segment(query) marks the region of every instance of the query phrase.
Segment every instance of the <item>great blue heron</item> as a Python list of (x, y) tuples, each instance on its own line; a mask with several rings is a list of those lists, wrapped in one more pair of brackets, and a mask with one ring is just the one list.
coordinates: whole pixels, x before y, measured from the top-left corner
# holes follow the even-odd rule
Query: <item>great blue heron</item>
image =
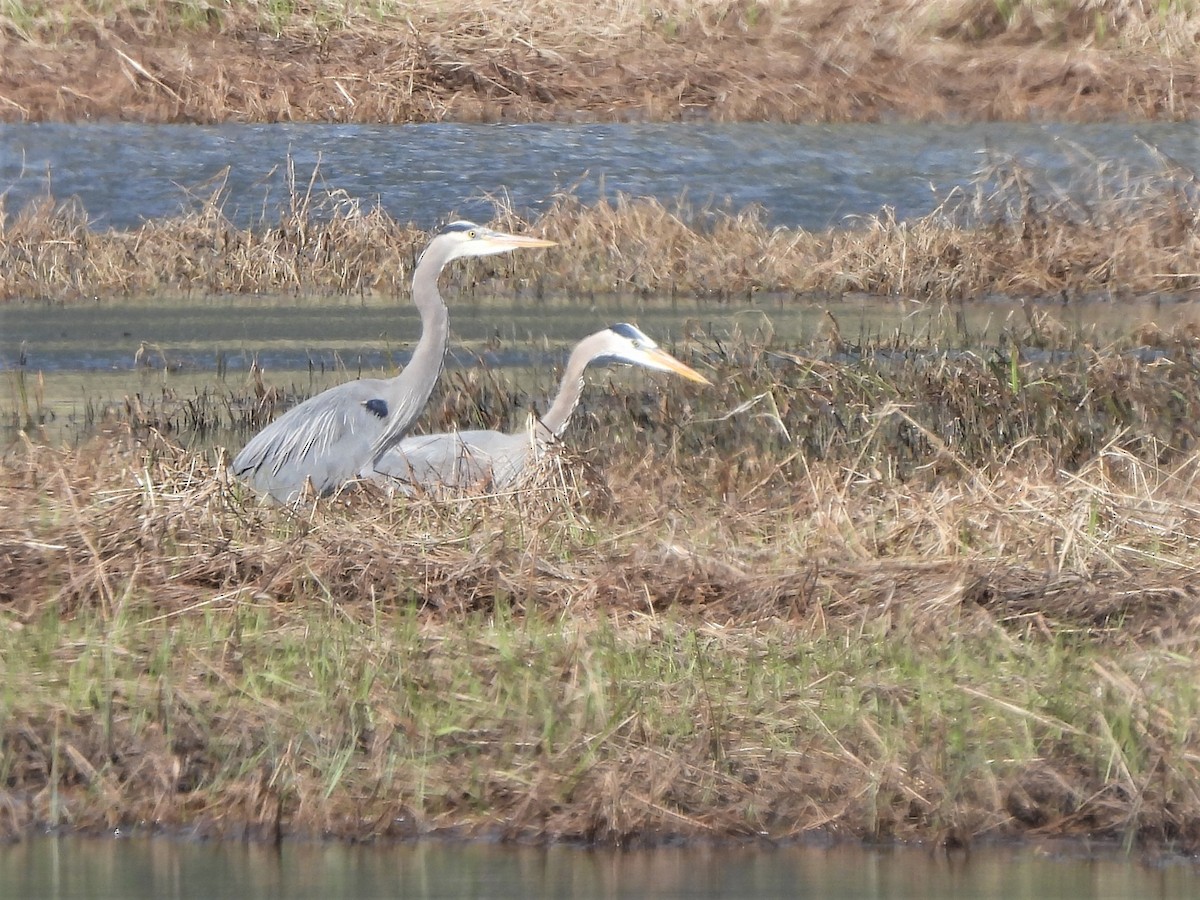
[(478, 430), (411, 436), (395, 445), (361, 473), (364, 478), (383, 482), (411, 495), (418, 490), (460, 490), (473, 487), (511, 487), (531, 460), (538, 458), (552, 441), (561, 436), (581, 397), (586, 366), (596, 362), (625, 363), (680, 375), (692, 381), (709, 384), (705, 377), (659, 348), (655, 342), (634, 326), (621, 323), (599, 331), (580, 341), (571, 353), (557, 395), (546, 414), (513, 434), (490, 430)]
[(448, 311), (436, 284), (443, 267), (454, 259), (490, 255), (519, 249), (554, 246), (554, 241), (500, 232), (465, 221), (456, 221), (445, 227), (426, 247), (413, 273), (412, 298), (421, 315), (422, 333), (408, 364), (398, 376), (389, 379), (371, 378), (348, 382), (329, 389), (292, 408), (253, 437), (233, 460), (233, 472), (256, 490), (286, 504), (296, 499), (310, 482), (317, 495), (324, 495), (343, 485), (405, 435), (426, 403), (442, 370), (448, 339)]

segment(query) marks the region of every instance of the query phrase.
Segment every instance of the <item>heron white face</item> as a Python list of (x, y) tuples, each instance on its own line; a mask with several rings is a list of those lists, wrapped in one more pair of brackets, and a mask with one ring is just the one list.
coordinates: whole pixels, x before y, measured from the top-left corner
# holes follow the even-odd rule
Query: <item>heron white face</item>
[(627, 363), (658, 371), (669, 372), (699, 383), (710, 384), (709, 379), (664, 351), (648, 336), (635, 327), (627, 323), (620, 323), (609, 327), (607, 331), (603, 353), (597, 360), (609, 360)]
[(450, 223), (436, 239), (453, 241), (454, 245), (447, 259), (487, 256), (525, 248), (541, 248), (555, 246), (556, 242), (529, 236), (510, 234), (463, 220)]

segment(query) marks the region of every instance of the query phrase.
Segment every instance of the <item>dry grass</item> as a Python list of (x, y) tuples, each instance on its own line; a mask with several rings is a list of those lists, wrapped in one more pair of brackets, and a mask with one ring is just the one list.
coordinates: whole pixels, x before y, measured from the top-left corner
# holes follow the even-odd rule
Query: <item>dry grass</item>
[(862, 120), (892, 114), (916, 117), (1093, 119), (1113, 115), (1184, 118), (1195, 114), (1198, 94), (1195, 49), (1200, 22), (1195, 4), (1096, 0), (1083, 4), (971, 0), (875, 0), (848, 5), (831, 2), (756, 3), (743, 0), (669, 0), (651, 5), (611, 0), (604, 2), (421, 4), (409, 2), (210, 3), (205, 0), (166, 3), (5, 0), (0, 6), (0, 32), (7, 45), (8, 63), (0, 63), (0, 114), (13, 119), (135, 118), (153, 121), (408, 121), (711, 116), (728, 120)]
[[(1197, 662), (1200, 657), (1200, 479), (1193, 338), (1161, 335), (1168, 361), (1150, 365), (1106, 349), (1045, 362), (919, 354), (897, 345), (901, 362), (880, 362), (879, 347), (860, 347), (861, 361), (835, 363), (748, 342), (679, 350), (715, 373), (716, 388), (663, 390), (655, 400), (595, 391), (570, 439), (583, 456), (549, 466), (525, 493), (462, 501), (395, 500), (369, 488), (294, 511), (258, 505), (215, 459), (183, 451), (141, 425), (70, 451), (25, 443), (0, 464), (0, 724), (6, 792), (0, 825), (14, 833), (39, 823), (87, 828), (132, 823), (262, 835), (324, 833), (359, 839), (453, 832), (630, 845), (675, 836), (787, 838), (808, 832), (957, 841), (1025, 832), (1112, 835), (1147, 846), (1194, 850), (1200, 840)], [(748, 412), (722, 421), (717, 413), (766, 390), (793, 443)]]
[[(536, 295), (679, 294), (741, 299), (759, 292), (790, 294), (859, 292), (924, 300), (956, 300), (983, 295), (1075, 297), (1184, 292), (1200, 285), (1200, 184), (1191, 172), (1166, 165), (1158, 175), (1111, 181), (1101, 172), (1085, 200), (1074, 199), (1016, 164), (1006, 164), (981, 172), (972, 191), (947, 198), (939, 209), (917, 220), (900, 222), (886, 209), (852, 227), (816, 233), (765, 226), (757, 209), (729, 212), (622, 197), (585, 207), (568, 194), (533, 223), (498, 204), (495, 217), (503, 228), (535, 231), (562, 242), (566, 252), (477, 263), (448, 275), (457, 290), (500, 289), (495, 274)], [(149, 222), (132, 231), (91, 231), (84, 211), (75, 204), (35, 203), (11, 213), (0, 206), (0, 298), (81, 298), (173, 292), (399, 292), (406, 289), (414, 261), (427, 236), (337, 192), (322, 191), (317, 172), (292, 181), (290, 206), (280, 222), (239, 228), (223, 215), (224, 187), (218, 182), (184, 217)]]

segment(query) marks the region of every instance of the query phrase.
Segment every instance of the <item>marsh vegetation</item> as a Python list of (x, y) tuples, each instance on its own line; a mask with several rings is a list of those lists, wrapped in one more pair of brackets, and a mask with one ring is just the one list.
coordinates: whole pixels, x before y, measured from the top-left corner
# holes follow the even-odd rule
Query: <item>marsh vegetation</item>
[[(227, 474), (224, 454), (189, 452), (129, 415), (77, 450), (26, 442), (7, 453), (0, 471), (4, 693), (5, 827), (139, 825), (226, 834), (322, 834), (363, 839), (445, 833), (634, 844), (675, 836), (787, 839), (817, 828), (844, 835), (960, 840), (1035, 832), (1106, 834), (1152, 847), (1195, 848), (1198, 817), (1196, 720), (1198, 480), (1195, 333), (1137, 333), (1120, 345), (1097, 346), (1041, 311), (989, 350), (950, 354), (904, 334), (864, 345), (830, 332), (809, 346), (779, 346), (760, 336), (697, 336), (674, 352), (713, 376), (715, 388), (595, 389), (562, 457), (545, 465), (533, 490), (454, 502), (397, 499), (366, 486), (297, 510), (262, 505)], [(499, 426), (519, 415), (524, 398), (461, 381), (433, 402), (453, 422), (488, 415)]]
[[(571, 253), (474, 263), (448, 276), (449, 292), (514, 292), (533, 303), (619, 292), (653, 302), (869, 295), (954, 309), (999, 297), (1022, 305), (994, 341), (966, 346), (903, 330), (859, 333), (837, 321), (803, 341), (693, 327), (670, 351), (712, 378), (714, 387), (600, 385), (530, 490), (456, 500), (400, 499), (365, 485), (296, 509), (263, 505), (228, 474), (225, 449), (185, 450), (181, 434), (211, 426), (244, 435), (299, 397), (270, 381), (98, 412), (93, 437), (69, 448), (39, 439), (40, 373), (20, 365), (4, 373), (19, 429), (0, 461), (0, 829), (140, 827), (226, 835), (323, 835), (365, 840), (445, 834), (634, 845), (678, 837), (785, 840), (810, 832), (960, 842), (1033, 833), (1104, 835), (1161, 851), (1200, 848), (1200, 590), (1195, 562), (1200, 540), (1200, 358), (1195, 327), (1138, 320), (1105, 340), (1060, 314), (1085, 302), (1194, 301), (1200, 277), (1196, 176), (1165, 160), (1160, 172), (1077, 204), (1017, 165), (1000, 167), (919, 221), (881, 212), (849, 230), (768, 229), (757, 210), (723, 211), (624, 197), (585, 206), (568, 195), (532, 223), (498, 207), (498, 225), (559, 240)], [(675, 117), (871, 119), (881, 115), (1194, 116), (1196, 13), (1191, 4), (1099, 3), (1084, 17), (1050, 4), (749, 4), (567, 5), (561, 22), (485, 4), (422, 20), (405, 4), (300, 4), (68, 4), (2, 3), (0, 106), (11, 120), (121, 114), (154, 121)], [(102, 303), (113, 297), (293, 291), (402, 296), (424, 233), (341, 195), (316, 199), (299, 188), (282, 220), (241, 228), (224, 217), (220, 190), (184, 215), (126, 230), (94, 230), (80, 205), (53, 199), (0, 213), (0, 295), (6, 303)], [(532, 398), (493, 372), (445, 379), (422, 427), (514, 427)]]
[[(562, 246), (534, 259), (477, 260), (446, 276), (446, 284), (459, 294), (510, 294), (538, 303), (556, 295), (578, 299), (605, 295), (692, 296), (741, 301), (763, 294), (788, 296), (857, 293), (922, 301), (953, 301), (984, 298), (1120, 299), (1135, 296), (1179, 297), (1200, 285), (1200, 240), (1196, 237), (1200, 184), (1192, 171), (1164, 157), (1158, 172), (1136, 177), (1118, 172), (1097, 172), (1086, 189), (1067, 191), (1011, 159), (979, 171), (970, 188), (950, 193), (929, 215), (900, 221), (889, 208), (825, 231), (769, 227), (757, 207), (736, 210), (621, 196), (586, 205), (565, 193), (533, 221), (526, 221), (501, 198), (493, 200), (498, 228), (538, 233)], [(90, 228), (87, 211), (77, 202), (46, 197), (18, 209), (6, 210), (0, 197), (0, 299), (65, 301), (146, 294), (313, 293), (400, 295), (405, 290), (427, 234), (373, 206), (320, 186), (320, 172), (291, 173), (287, 203), (278, 218), (239, 226), (223, 213), (227, 195), (220, 180), (178, 217), (151, 220), (133, 229)]]

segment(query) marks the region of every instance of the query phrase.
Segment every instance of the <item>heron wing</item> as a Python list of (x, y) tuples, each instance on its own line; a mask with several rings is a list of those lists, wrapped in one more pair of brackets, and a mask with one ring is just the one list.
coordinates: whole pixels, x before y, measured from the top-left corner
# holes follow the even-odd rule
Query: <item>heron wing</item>
[(325, 391), (294, 407), (256, 434), (238, 454), (233, 463), (234, 473), (248, 481), (257, 490), (285, 503), (296, 498), (310, 478), (318, 494), (329, 493), (352, 478), (366, 459), (373, 441), (381, 434), (389, 417), (400, 413), (385, 400), (385, 383), (378, 379), (365, 379), (346, 383)]
[(479, 430), (412, 436), (404, 439), (384, 455), (366, 475), (385, 480), (412, 494), (415, 487), (424, 490), (449, 489), (458, 491), (483, 486), (505, 486), (511, 483), (524, 466), (532, 448), (532, 441), (527, 433), (512, 435), (496, 431)]

